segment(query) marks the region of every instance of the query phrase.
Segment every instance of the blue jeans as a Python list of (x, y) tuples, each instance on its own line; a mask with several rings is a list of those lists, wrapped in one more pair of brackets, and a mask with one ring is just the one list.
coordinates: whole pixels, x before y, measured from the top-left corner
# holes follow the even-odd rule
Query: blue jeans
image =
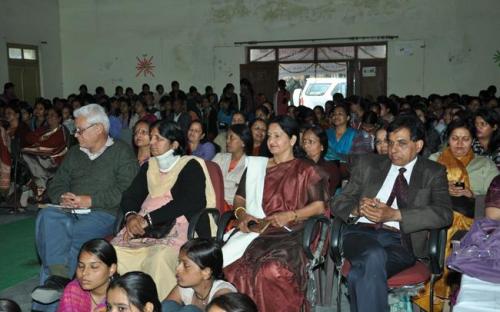
[(170, 300), (167, 300), (162, 302), (162, 312), (203, 312), (203, 310), (202, 310), (196, 306), (192, 305), (182, 305), (174, 301)]
[[(40, 285), (44, 284), (47, 277), (55, 273), (51, 271), (51, 267), (55, 266), (67, 268), (67, 277), (71, 279), (75, 273), (77, 262), (77, 256), (82, 245), (87, 241), (96, 238), (103, 238), (112, 234), (115, 217), (107, 213), (100, 211), (93, 211), (88, 214), (80, 214), (78, 215), (63, 211), (61, 209), (52, 207), (39, 210), (37, 218), (35, 231), (37, 252), (41, 260)], [(48, 307), (53, 305), (45, 305), (35, 304), (32, 309), (42, 311), (53, 311), (54, 309)]]

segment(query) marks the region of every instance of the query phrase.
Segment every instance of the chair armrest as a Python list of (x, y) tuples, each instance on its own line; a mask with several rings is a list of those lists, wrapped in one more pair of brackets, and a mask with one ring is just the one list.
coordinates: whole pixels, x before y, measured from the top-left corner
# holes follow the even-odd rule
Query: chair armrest
[(331, 230), (330, 247), (330, 252), (332, 259), (336, 266), (342, 262), (342, 243), (341, 236), (343, 228), (346, 224), (342, 219), (338, 217), (334, 217), (332, 226)]
[(451, 243), (460, 243), (460, 242), (462, 239), (467, 233), (467, 231), (465, 230), (458, 230), (451, 238)]
[(216, 238), (219, 243), (223, 243), (223, 237), (226, 229), (230, 222), (231, 221), (236, 219), (235, 215), (234, 215), (233, 211), (227, 211), (220, 217), (218, 223), (217, 236)]
[(445, 258), (445, 252), (447, 241), (447, 228), (440, 229), (436, 229), (430, 230), (429, 241), (429, 253), (430, 265), (431, 273), (439, 275), (442, 274), (444, 266)]
[(214, 208), (207, 208), (200, 211), (194, 215), (191, 219), (189, 223), (187, 236), (188, 240), (193, 239), (196, 231), (200, 222), (200, 221), (204, 215), (208, 215), (208, 214), (212, 215), (213, 218), (216, 224), (218, 224), (220, 213), (218, 209)]
[[(303, 248), (305, 253), (309, 260), (318, 260), (323, 251), (325, 245), (328, 237), (328, 232), (330, 224), (330, 220), (326, 217), (321, 215), (311, 217), (305, 221), (303, 236)], [(312, 250), (311, 245), (313, 241), (317, 238), (317, 235), (319, 235), (315, 250)]]

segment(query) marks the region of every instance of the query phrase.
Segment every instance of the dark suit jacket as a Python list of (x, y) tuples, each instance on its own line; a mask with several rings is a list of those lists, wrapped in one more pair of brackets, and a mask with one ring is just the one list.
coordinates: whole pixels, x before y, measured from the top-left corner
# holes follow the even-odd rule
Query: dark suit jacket
[[(446, 227), (450, 225), (453, 217), (451, 201), (449, 193), (445, 167), (433, 161), (418, 156), (417, 160), (414, 166), (409, 183), (409, 195), (407, 208), (401, 210), (402, 220), (399, 225), (402, 233), (410, 235), (414, 253), (417, 258), (427, 257), (427, 244), (428, 230)], [(347, 221), (351, 212), (357, 209), (359, 202), (363, 197), (374, 198), (380, 190), (391, 167), (391, 162), (388, 157), (374, 154), (368, 154), (354, 158), (349, 182), (339, 195), (333, 198), (329, 204), (333, 215)]]

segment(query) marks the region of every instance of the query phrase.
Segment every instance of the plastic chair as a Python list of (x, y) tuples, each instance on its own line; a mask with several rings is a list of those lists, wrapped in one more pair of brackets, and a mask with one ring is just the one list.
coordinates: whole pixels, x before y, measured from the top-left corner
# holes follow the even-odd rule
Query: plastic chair
[[(443, 273), (447, 231), (446, 228), (429, 230), (428, 249), (428, 259), (418, 259), (414, 266), (406, 269), (389, 278), (387, 282), (389, 291), (402, 290), (410, 291), (424, 287), (425, 283), (430, 280), (430, 311), (433, 312), (434, 284), (438, 277)], [(347, 224), (339, 218), (335, 218), (332, 225), (330, 245), (330, 254), (335, 264), (337, 272), (337, 311), (341, 312), (341, 285), (342, 277), (346, 278), (350, 270), (350, 262), (343, 258), (342, 249), (342, 240), (341, 236), (343, 227)], [(428, 266), (423, 262), (428, 262)]]

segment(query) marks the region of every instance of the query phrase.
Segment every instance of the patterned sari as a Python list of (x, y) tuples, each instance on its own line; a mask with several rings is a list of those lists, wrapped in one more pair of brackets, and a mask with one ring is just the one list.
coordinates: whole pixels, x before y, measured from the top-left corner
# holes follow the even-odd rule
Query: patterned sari
[[(224, 269), (228, 281), (234, 284), (239, 291), (250, 296), (256, 303), (260, 312), (300, 311), (306, 303), (305, 293), (307, 276), (305, 267), (307, 260), (302, 248), (303, 222), (288, 226), (293, 230), (289, 232), (283, 228), (269, 228), (249, 245), (242, 257)], [(323, 179), (313, 165), (302, 160), (295, 159), (267, 169), (264, 186), (262, 205), (264, 212), (268, 216), (278, 212), (291, 211), (302, 208), (315, 201), (326, 201), (328, 197), (328, 182)]]

